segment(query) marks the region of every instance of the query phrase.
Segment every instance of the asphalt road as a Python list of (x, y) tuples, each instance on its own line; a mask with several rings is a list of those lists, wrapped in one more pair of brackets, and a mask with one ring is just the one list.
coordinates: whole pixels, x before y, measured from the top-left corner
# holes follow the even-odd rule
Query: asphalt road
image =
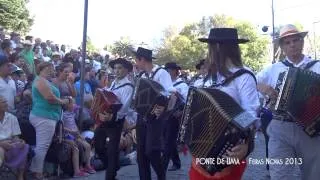
[[(268, 180), (270, 179), (265, 164), (258, 165), (249, 163), (245, 173), (243, 177), (243, 180)], [(182, 161), (182, 169), (178, 171), (172, 172), (168, 172), (167, 175), (167, 179), (170, 180), (188, 180), (188, 173), (190, 166), (190, 164), (191, 160), (190, 155), (185, 156), (181, 154), (180, 153), (180, 157)], [(118, 176), (116, 177), (120, 180), (139, 180), (138, 171), (137, 165), (131, 165), (130, 166), (122, 167), (118, 172)], [(251, 154), (249, 158), (256, 159), (266, 158), (265, 157), (265, 144), (264, 137), (262, 133), (258, 133), (256, 138), (255, 141), (255, 149), (253, 153)], [(100, 172), (98, 172), (98, 173), (85, 178), (77, 178), (80, 180), (96, 180), (100, 179), (103, 180), (104, 178), (104, 171)], [(153, 179), (157, 179), (154, 173), (153, 174)]]
[[(258, 164), (248, 163), (246, 171), (243, 177), (243, 180), (269, 180), (270, 178), (266, 169), (266, 164)], [(180, 156), (182, 163), (182, 167), (180, 170), (173, 172), (167, 172), (167, 180), (189, 180), (188, 173), (190, 166), (191, 159), (190, 155), (186, 155), (180, 154)], [(137, 165), (133, 163), (133, 165), (122, 167), (118, 172), (117, 178), (120, 180), (139, 180), (138, 169)], [(255, 140), (255, 147), (254, 152), (247, 158), (256, 159), (261, 159), (265, 158), (265, 145), (264, 136), (259, 131)], [(89, 176), (84, 178), (77, 178), (77, 180), (104, 180), (105, 175), (105, 171), (101, 171)], [(293, 173), (299, 174), (298, 168)], [(153, 174), (153, 179), (157, 179), (154, 173)], [(6, 177), (4, 178), (9, 180), (13, 178)], [(49, 178), (54, 180), (59, 178)]]

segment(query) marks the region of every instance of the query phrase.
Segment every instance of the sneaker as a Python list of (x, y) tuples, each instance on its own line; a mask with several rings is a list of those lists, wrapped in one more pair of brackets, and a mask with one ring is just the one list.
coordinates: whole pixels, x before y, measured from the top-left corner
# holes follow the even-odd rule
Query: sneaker
[(84, 168), (83, 171), (88, 173), (91, 174), (95, 174), (96, 173), (95, 169), (91, 166)]
[(74, 174), (73, 178), (84, 177), (89, 176), (89, 174), (85, 172), (81, 171), (79, 172)]

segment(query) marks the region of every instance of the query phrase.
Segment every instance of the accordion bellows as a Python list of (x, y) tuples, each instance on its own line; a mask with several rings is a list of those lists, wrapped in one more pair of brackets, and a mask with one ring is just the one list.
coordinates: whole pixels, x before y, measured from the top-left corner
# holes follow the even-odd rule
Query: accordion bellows
[(118, 98), (113, 92), (102, 89), (98, 88), (100, 89), (97, 89), (94, 97), (92, 106), (91, 107), (92, 116), (95, 122), (99, 125), (102, 123), (99, 118), (99, 113), (103, 113), (106, 112), (111, 113), (115, 113), (120, 110), (120, 109), (122, 106), (122, 104)]
[(163, 87), (158, 83), (154, 81), (148, 79), (142, 78), (140, 78), (136, 80), (135, 89), (133, 97), (133, 107), (136, 111), (139, 114), (143, 117), (149, 117), (154, 105), (157, 104), (163, 106), (167, 106), (168, 102), (168, 99), (166, 95), (165, 97), (165, 91)]
[[(188, 145), (190, 151), (194, 158), (211, 158), (215, 159), (222, 158), (226, 151), (229, 150), (236, 145), (240, 143), (249, 136), (249, 128), (254, 123), (257, 118), (248, 113), (244, 110), (241, 107), (234, 99), (227, 94), (219, 90), (206, 88), (199, 89), (195, 88), (190, 88), (187, 100), (187, 103), (185, 107), (180, 128), (179, 141)], [(230, 165), (224, 164), (209, 164), (201, 166), (209, 173), (212, 174), (223, 169)]]
[(274, 109), (275, 111), (286, 113), (292, 118), (300, 125), (304, 128), (304, 130), (308, 135), (312, 137), (320, 133), (320, 75), (314, 72), (297, 68), (288, 68), (287, 70), (279, 75), (278, 82), (276, 88), (279, 92), (278, 98), (275, 104)]

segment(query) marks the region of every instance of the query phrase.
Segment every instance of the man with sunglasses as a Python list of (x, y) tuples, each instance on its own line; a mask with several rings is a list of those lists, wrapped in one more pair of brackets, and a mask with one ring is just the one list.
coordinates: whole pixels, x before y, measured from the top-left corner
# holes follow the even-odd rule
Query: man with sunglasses
[[(280, 160), (284, 163), (282, 165), (270, 164), (270, 172), (271, 180), (276, 179), (286, 180), (297, 179), (298, 174), (293, 173), (297, 165), (301, 171), (301, 177), (298, 179), (318, 179), (320, 168), (320, 147), (320, 136), (310, 138), (303, 130), (303, 128), (296, 124), (290, 117), (283, 113), (275, 111), (277, 112), (273, 112), (273, 117), (267, 129), (267, 132), (270, 138), (268, 148), (269, 154), (269, 158), (273, 160)], [(284, 60), (271, 65), (262, 71), (257, 75), (258, 88), (261, 93), (269, 98), (271, 102), (275, 102), (279, 93), (275, 89), (278, 79), (280, 73), (286, 71), (287, 67), (294, 67), (309, 70), (320, 74), (320, 63), (313, 61), (308, 57), (303, 54), (304, 38), (307, 34), (307, 32), (301, 32), (293, 25), (285, 25), (280, 31), (280, 35), (278, 39), (276, 39), (279, 43), (281, 49), (286, 56)], [(285, 164), (289, 159), (294, 160), (294, 163)]]

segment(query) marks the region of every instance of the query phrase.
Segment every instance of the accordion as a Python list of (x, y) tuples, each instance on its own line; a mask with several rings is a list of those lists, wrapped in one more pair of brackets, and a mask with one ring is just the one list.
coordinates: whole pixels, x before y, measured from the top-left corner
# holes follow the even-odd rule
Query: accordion
[(121, 106), (122, 108), (122, 103), (120, 102), (118, 98), (113, 92), (102, 89), (98, 88), (100, 89), (97, 89), (94, 97), (92, 107), (91, 105), (91, 110), (93, 119), (98, 126), (102, 123), (102, 122), (99, 117), (99, 114), (105, 112), (111, 113), (115, 113), (120, 110)]
[(156, 105), (167, 107), (169, 102), (169, 98), (166, 94), (165, 89), (158, 83), (152, 80), (144, 78), (138, 78), (135, 84), (135, 88), (133, 98), (133, 107), (139, 115), (141, 115), (146, 120), (150, 120), (155, 118), (153, 111)]
[(281, 113), (285, 113), (290, 116), (293, 120), (303, 127), (304, 130), (308, 135), (312, 137), (320, 133), (320, 75), (314, 72), (297, 68), (288, 68), (287, 71), (282, 72), (279, 76), (278, 81), (276, 88), (279, 92), (279, 94), (274, 106), (274, 110)]
[[(212, 158), (216, 160), (221, 159), (227, 150), (231, 150), (235, 146), (241, 143), (250, 136), (250, 126), (258, 119), (242, 109), (232, 97), (221, 91), (216, 89), (202, 88), (198, 88), (190, 87), (189, 92), (180, 127), (178, 141), (187, 145), (191, 153), (194, 158)], [(229, 164), (215, 164), (211, 164), (201, 165), (202, 168), (211, 175), (231, 165)]]

